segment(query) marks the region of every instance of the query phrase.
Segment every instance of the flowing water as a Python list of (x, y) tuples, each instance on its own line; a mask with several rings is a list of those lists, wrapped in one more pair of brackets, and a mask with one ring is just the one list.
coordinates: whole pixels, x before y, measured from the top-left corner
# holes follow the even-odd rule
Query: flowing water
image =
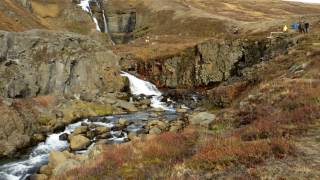
[(168, 111), (174, 111), (173, 107), (169, 107), (166, 103), (162, 102), (162, 94), (157, 88), (155, 85), (147, 81), (142, 80), (126, 72), (122, 72), (122, 74), (121, 75), (126, 77), (129, 79), (130, 83), (130, 89), (132, 94), (135, 95), (141, 95), (152, 96), (151, 101), (151, 107), (156, 108), (161, 108)]
[[(81, 120), (81, 121), (67, 126), (63, 132), (52, 134), (48, 136), (45, 142), (40, 143), (35, 147), (31, 151), (28, 155), (23, 158), (0, 164), (0, 180), (22, 180), (26, 179), (31, 175), (37, 172), (40, 167), (48, 163), (49, 153), (54, 150), (61, 151), (68, 149), (69, 145), (67, 141), (63, 141), (59, 140), (59, 136), (64, 133), (70, 134), (83, 123), (91, 124), (92, 123), (101, 126), (111, 127), (121, 118), (127, 119), (131, 124), (126, 128), (126, 132), (135, 132), (141, 130), (146, 125), (149, 120), (159, 119), (173, 120), (177, 118), (177, 115), (172, 107), (167, 106), (165, 103), (161, 102), (161, 92), (151, 83), (140, 79), (126, 72), (122, 72), (122, 76), (129, 77), (131, 94), (136, 95), (152, 96), (152, 102), (151, 106), (155, 108), (162, 108), (166, 110), (163, 114), (157, 115), (147, 111), (128, 114), (109, 116), (94, 117)], [(127, 134), (124, 132), (111, 131), (112, 137), (107, 140), (111, 143), (119, 143), (126, 142), (127, 138)], [(87, 151), (77, 152), (80, 153), (84, 153)]]
[(94, 0), (81, 0), (79, 5), (82, 9), (90, 14), (96, 26), (96, 30), (100, 32), (102, 32), (101, 27), (100, 29), (99, 23), (97, 19), (92, 12), (90, 6), (90, 2), (95, 2), (97, 6), (101, 9), (102, 9), (103, 14), (104, 26), (104, 32), (107, 33), (108, 33), (107, 18), (106, 20), (105, 12), (98, 1)]

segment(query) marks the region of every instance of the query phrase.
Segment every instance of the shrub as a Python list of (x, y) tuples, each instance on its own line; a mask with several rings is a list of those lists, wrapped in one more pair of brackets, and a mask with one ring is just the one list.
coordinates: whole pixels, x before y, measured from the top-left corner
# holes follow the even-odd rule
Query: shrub
[(246, 142), (236, 137), (223, 138), (221, 137), (217, 137), (212, 139), (206, 144), (199, 148), (199, 149), (196, 153), (188, 163), (188, 166), (194, 169), (201, 170), (221, 170), (233, 165), (237, 165), (241, 164), (247, 167), (253, 167), (270, 157), (281, 158), (285, 157), (287, 154), (291, 154), (294, 152), (294, 148), (288, 143), (286, 139), (274, 139), (251, 141)]

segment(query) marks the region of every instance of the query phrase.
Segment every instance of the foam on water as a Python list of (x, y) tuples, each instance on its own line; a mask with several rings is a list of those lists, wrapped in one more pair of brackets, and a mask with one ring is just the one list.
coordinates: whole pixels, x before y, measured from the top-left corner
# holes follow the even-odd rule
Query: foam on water
[(81, 4), (78, 4), (83, 10), (89, 13), (91, 13), (90, 6), (89, 4), (90, 0), (81, 0), (80, 3)]
[(96, 30), (101, 32), (101, 30), (99, 26), (98, 19), (97, 21), (96, 17), (92, 16), (94, 17), (92, 17), (94, 22), (96, 25)]
[[(28, 175), (32, 174), (43, 165), (47, 163), (49, 158), (49, 153), (54, 150), (62, 151), (68, 148), (69, 146), (68, 142), (59, 140), (59, 136), (64, 133), (70, 134), (72, 132), (83, 123), (91, 123), (102, 126), (113, 127), (112, 123), (94, 122), (88, 122), (88, 119), (84, 119), (83, 121), (68, 125), (63, 132), (52, 134), (47, 137), (46, 141), (38, 144), (32, 151), (29, 156), (27, 160), (21, 160), (10, 163), (5, 164), (0, 167), (0, 180), (21, 180), (26, 179)], [(114, 137), (110, 139), (116, 141), (121, 140), (121, 138), (116, 138)]]
[(130, 83), (130, 90), (133, 95), (141, 95), (152, 96), (151, 101), (151, 106), (154, 108), (161, 108), (165, 110), (172, 111), (173, 111), (173, 108), (169, 107), (163, 102), (161, 102), (162, 98), (162, 94), (157, 88), (155, 85), (147, 81), (142, 80), (126, 72), (122, 72), (122, 74), (121, 75), (128, 78)]

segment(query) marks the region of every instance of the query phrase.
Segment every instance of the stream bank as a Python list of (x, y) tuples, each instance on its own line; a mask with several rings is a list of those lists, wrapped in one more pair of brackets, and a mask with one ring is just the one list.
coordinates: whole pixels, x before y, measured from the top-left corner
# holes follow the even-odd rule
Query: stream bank
[[(169, 105), (164, 101), (162, 101), (162, 93), (152, 84), (146, 81), (141, 80), (127, 73), (122, 72), (123, 76), (129, 77), (131, 94), (135, 96), (135, 101), (131, 98), (133, 103), (135, 102), (140, 111), (136, 108), (137, 113), (132, 113), (119, 115), (103, 116), (82, 119), (74, 124), (69, 124), (62, 132), (50, 134), (46, 139), (46, 141), (39, 144), (33, 148), (29, 155), (23, 156), (24, 158), (10, 162), (6, 162), (0, 166), (0, 178), (13, 180), (18, 179), (26, 179), (38, 171), (40, 167), (48, 163), (49, 155), (52, 151), (62, 151), (67, 150), (76, 154), (81, 154), (85, 153), (96, 144), (110, 144), (126, 142), (138, 136), (143, 136), (146, 134), (159, 134), (166, 131), (177, 132), (182, 130), (188, 123), (184, 115), (188, 111), (185, 106), (181, 106), (181, 108), (177, 108), (178, 112), (174, 109), (179, 106), (174, 104)], [(56, 167), (51, 167), (53, 172), (62, 167), (66, 168), (66, 164)], [(147, 110), (141, 111), (141, 108)], [(141, 105), (139, 107), (137, 103)], [(71, 163), (67, 161), (65, 163)]]

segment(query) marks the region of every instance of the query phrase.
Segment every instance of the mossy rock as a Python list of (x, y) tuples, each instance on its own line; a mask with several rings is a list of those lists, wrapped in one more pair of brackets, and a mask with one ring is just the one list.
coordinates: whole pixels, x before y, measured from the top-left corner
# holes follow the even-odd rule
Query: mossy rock
[(54, 119), (52, 117), (44, 115), (43, 115), (39, 117), (38, 122), (41, 126), (46, 126), (50, 124), (50, 122)]
[(107, 105), (103, 104), (93, 103), (95, 102), (76, 101), (73, 101), (65, 107), (63, 111), (65, 119), (64, 117), (64, 121), (67, 122), (71, 122), (73, 119), (86, 117), (93, 116), (100, 116), (113, 114), (113, 110), (114, 110), (112, 106), (108, 104)]

